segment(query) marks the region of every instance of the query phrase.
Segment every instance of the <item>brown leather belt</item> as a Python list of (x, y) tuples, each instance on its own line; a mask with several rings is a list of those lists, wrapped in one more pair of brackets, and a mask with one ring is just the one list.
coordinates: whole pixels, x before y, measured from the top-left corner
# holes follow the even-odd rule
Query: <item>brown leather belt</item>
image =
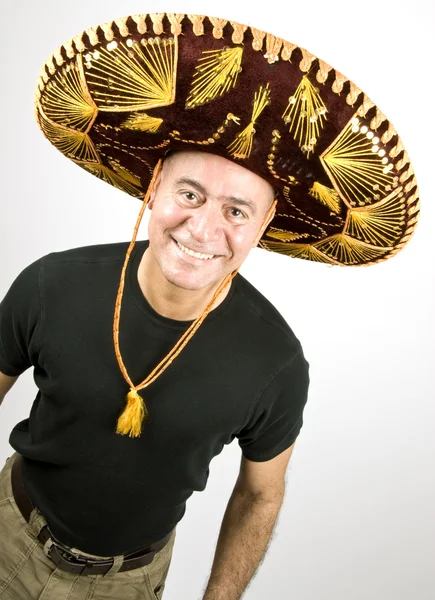
[[(106, 574), (114, 564), (114, 558), (102, 559), (94, 559), (71, 551), (54, 537), (46, 524), (38, 533), (38, 538), (43, 545), (45, 554), (52, 560), (55, 565), (63, 570), (82, 575), (97, 574)], [(18, 453), (13, 460), (11, 472), (12, 489), (15, 501), (24, 518), (28, 523), (34, 507), (24, 487), (21, 474), (22, 464), (22, 456)], [(123, 562), (119, 570), (120, 572), (138, 568), (151, 563), (156, 553), (164, 547), (172, 535), (172, 530), (166, 537), (152, 544), (128, 554), (124, 555)]]

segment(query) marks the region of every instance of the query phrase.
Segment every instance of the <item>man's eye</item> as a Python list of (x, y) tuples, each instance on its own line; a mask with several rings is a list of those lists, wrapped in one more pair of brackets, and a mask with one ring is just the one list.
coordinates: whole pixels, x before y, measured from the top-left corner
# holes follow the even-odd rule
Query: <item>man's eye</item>
[(182, 194), (186, 199), (190, 201), (194, 201), (197, 199), (196, 194), (189, 192), (183, 192)]
[(236, 208), (231, 208), (230, 211), (231, 216), (236, 218), (239, 219), (240, 219), (246, 216), (240, 209)]

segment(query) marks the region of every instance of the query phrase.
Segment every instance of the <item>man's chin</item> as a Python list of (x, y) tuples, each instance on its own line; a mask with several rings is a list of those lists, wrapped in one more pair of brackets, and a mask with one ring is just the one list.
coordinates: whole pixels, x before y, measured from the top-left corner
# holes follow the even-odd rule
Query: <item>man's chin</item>
[(208, 277), (203, 276), (201, 277), (199, 273), (180, 272), (176, 272), (169, 270), (163, 270), (163, 274), (167, 282), (171, 285), (181, 290), (189, 291), (193, 292), (203, 290), (207, 288), (215, 288), (224, 278), (226, 274), (216, 274), (213, 276), (208, 275)]
[(216, 282), (212, 281), (199, 281), (192, 278), (181, 277), (173, 276), (166, 276), (168, 283), (181, 290), (190, 291), (199, 291), (204, 289), (218, 284), (220, 280)]

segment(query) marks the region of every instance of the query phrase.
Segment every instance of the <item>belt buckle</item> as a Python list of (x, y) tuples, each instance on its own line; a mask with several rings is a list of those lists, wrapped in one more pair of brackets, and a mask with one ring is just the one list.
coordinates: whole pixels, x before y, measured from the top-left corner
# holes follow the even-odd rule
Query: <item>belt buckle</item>
[(44, 552), (48, 558), (52, 558), (51, 554), (52, 550), (53, 550), (64, 559), (69, 562), (73, 563), (77, 560), (76, 564), (87, 562), (79, 556), (69, 550), (61, 545), (57, 543), (51, 537), (44, 543)]
[[(95, 564), (101, 564), (101, 561), (94, 559), (82, 556), (70, 550), (50, 537), (45, 543), (43, 548), (45, 555), (61, 567), (63, 562), (85, 568), (87, 565), (91, 566)], [(52, 551), (55, 556), (52, 556)], [(59, 564), (59, 558), (61, 562)]]

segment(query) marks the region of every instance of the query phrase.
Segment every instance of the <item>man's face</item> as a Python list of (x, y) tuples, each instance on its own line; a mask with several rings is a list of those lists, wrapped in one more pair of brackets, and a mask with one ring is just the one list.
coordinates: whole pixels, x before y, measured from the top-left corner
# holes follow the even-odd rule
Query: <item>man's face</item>
[(167, 281), (178, 287), (190, 290), (197, 290), (214, 285), (234, 270), (239, 268), (253, 246), (265, 216), (274, 198), (273, 189), (267, 182), (247, 169), (219, 156), (201, 152), (188, 151), (176, 153), (166, 160), (150, 199), (149, 206), (152, 210), (148, 229), (151, 252)]

